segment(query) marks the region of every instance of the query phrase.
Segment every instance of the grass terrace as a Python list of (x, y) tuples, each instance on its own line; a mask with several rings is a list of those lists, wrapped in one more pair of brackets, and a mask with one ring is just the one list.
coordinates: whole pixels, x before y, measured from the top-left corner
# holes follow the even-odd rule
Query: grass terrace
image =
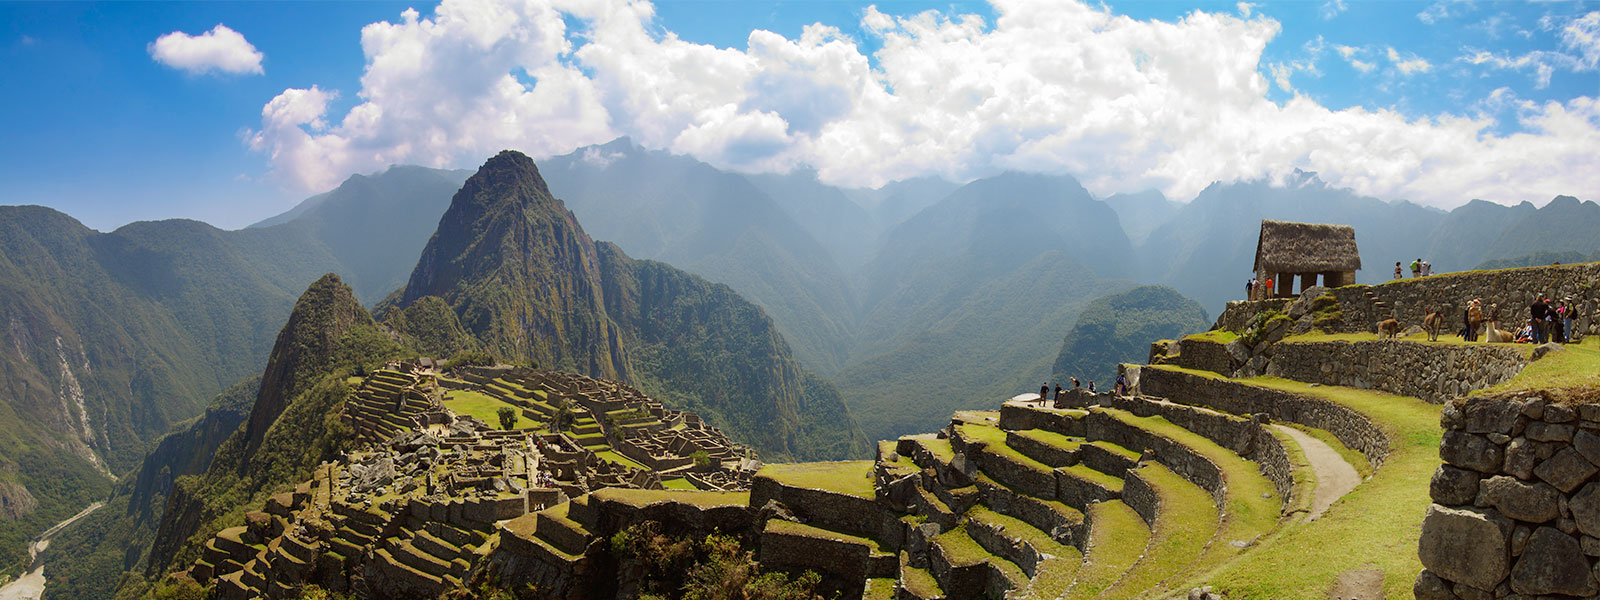
[(1231, 331), (1221, 329), (1217, 329), (1200, 333), (1192, 334), (1182, 339), (1189, 340), (1209, 342), (1220, 344), (1227, 344), (1239, 338), (1238, 334)]
[[(446, 408), (459, 414), (468, 415), (483, 420), (494, 428), (499, 428), (501, 422), (497, 411), (502, 407), (515, 407), (486, 394), (470, 390), (449, 390), (446, 394), (443, 403)], [(515, 428), (538, 427), (541, 423), (522, 415), (518, 408)]]
[[(618, 453), (613, 450), (609, 449), (595, 452), (596, 456), (604, 460), (639, 470), (650, 470), (646, 466), (641, 464)], [(695, 489), (691, 484), (686, 488), (679, 489)], [(687, 484), (687, 480), (680, 480)]]
[(1080, 600), (1092, 598), (1115, 583), (1142, 555), (1150, 539), (1150, 531), (1137, 513), (1121, 501), (1107, 501), (1091, 505), (1087, 511), (1092, 527), (1083, 565), (1078, 570), (1076, 580), (1066, 594), (1060, 596), (1064, 600)]
[(591, 493), (595, 499), (615, 501), (639, 507), (661, 502), (676, 502), (703, 508), (710, 508), (728, 506), (748, 506), (750, 495), (748, 491), (730, 492), (706, 491), (656, 490), (615, 488), (605, 488)]
[(663, 479), (662, 484), (666, 489), (671, 490), (696, 491), (697, 489), (687, 478), (675, 478)]
[(1234, 561), (1205, 579), (1230, 599), (1277, 599), (1298, 598), (1322, 600), (1333, 581), (1345, 571), (1374, 568), (1383, 571), (1385, 598), (1410, 598), (1416, 574), (1421, 568), (1416, 548), (1425, 507), (1429, 504), (1429, 482), (1440, 461), (1437, 450), (1442, 433), (1438, 425), (1440, 407), (1416, 399), (1372, 391), (1330, 386), (1312, 387), (1305, 383), (1269, 377), (1255, 377), (1236, 382), (1281, 390), (1327, 400), (1353, 409), (1373, 420), (1394, 442), (1383, 466), (1371, 477), (1333, 505), (1318, 521), (1281, 529), (1263, 540), (1246, 561)]
[(1600, 336), (1591, 336), (1576, 344), (1567, 344), (1564, 351), (1552, 352), (1525, 367), (1522, 372), (1510, 380), (1495, 386), (1476, 391), (1471, 395), (1492, 394), (1533, 390), (1554, 390), (1553, 398), (1579, 402), (1591, 402), (1600, 401)]
[(769, 478), (781, 484), (801, 488), (826, 490), (868, 499), (875, 499), (873, 472), (874, 460), (808, 463), (780, 463), (763, 465), (756, 476)]

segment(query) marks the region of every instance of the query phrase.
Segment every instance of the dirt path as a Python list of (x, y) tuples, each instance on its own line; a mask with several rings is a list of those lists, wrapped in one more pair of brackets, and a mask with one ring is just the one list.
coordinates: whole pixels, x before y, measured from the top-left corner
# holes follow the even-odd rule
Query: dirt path
[(75, 515), (51, 527), (30, 543), (29, 550), (32, 570), (24, 575), (0, 588), (0, 600), (36, 600), (42, 596), (46, 580), (44, 576), (44, 566), (37, 558), (48, 546), (51, 538), (66, 527), (104, 506), (104, 502), (95, 502)]
[(1272, 425), (1275, 429), (1288, 435), (1301, 446), (1314, 471), (1317, 483), (1307, 521), (1313, 521), (1320, 517), (1332, 503), (1356, 487), (1362, 481), (1359, 473), (1332, 448), (1325, 443), (1297, 429), (1281, 425)]

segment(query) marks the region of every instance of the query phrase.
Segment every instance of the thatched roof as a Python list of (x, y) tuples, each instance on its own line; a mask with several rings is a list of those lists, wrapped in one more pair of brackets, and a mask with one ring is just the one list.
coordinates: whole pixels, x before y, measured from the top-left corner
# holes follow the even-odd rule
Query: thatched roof
[(1275, 273), (1313, 273), (1360, 270), (1361, 264), (1353, 228), (1345, 225), (1317, 224), (1269, 220), (1262, 220), (1255, 262), (1255, 272), (1267, 271)]

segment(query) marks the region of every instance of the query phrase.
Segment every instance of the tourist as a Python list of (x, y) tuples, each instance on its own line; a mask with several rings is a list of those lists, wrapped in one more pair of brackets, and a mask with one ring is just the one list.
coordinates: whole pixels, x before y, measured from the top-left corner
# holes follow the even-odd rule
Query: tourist
[(1039, 393), (1041, 403), (1042, 405), (1043, 401), (1048, 399), (1049, 385), (1047, 381), (1045, 384), (1041, 386), (1041, 389)]
[(1571, 298), (1567, 297), (1562, 300), (1560, 310), (1563, 320), (1565, 334), (1569, 342), (1577, 338), (1573, 334), (1574, 311), (1570, 305)]
[(1095, 385), (1093, 380), (1090, 380), (1087, 385), (1087, 390), (1091, 393), (1095, 393)]
[(1421, 263), (1422, 269), (1422, 276), (1426, 277), (1431, 275), (1431, 263), (1424, 261)]
[(1246, 285), (1247, 295), (1247, 300), (1254, 300), (1253, 292), (1256, 285), (1256, 279), (1252, 277), (1248, 280)]
[(1545, 296), (1541, 294), (1535, 302), (1530, 305), (1530, 316), (1533, 330), (1532, 335), (1534, 343), (1539, 344), (1546, 343), (1548, 334), (1547, 319), (1549, 307), (1545, 300)]
[(1263, 293), (1264, 295), (1263, 299), (1272, 299), (1273, 297), (1274, 280), (1269, 276), (1263, 283), (1264, 289)]
[(1410, 264), (1410, 268), (1413, 278), (1418, 278), (1421, 274), (1421, 264), (1422, 262), (1420, 258), (1417, 258), (1414, 262)]
[(1070, 380), (1072, 384), (1074, 389), (1080, 388), (1080, 381), (1075, 377), (1071, 377)]
[(1126, 395), (1127, 391), (1127, 385), (1125, 377), (1123, 374), (1119, 373), (1115, 381), (1114, 388), (1117, 395)]
[(1061, 399), (1061, 394), (1062, 388), (1058, 383), (1054, 388), (1054, 394), (1056, 399), (1059, 400)]
[(1398, 280), (1403, 278), (1402, 272), (1402, 265), (1400, 261), (1395, 262), (1394, 275), (1394, 279)]

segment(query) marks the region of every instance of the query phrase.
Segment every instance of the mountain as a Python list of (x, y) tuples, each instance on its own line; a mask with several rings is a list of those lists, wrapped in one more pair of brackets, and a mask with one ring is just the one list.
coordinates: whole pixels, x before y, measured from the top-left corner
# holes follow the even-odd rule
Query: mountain
[(827, 251), (835, 264), (844, 272), (850, 272), (860, 267), (869, 259), (881, 230), (867, 211), (849, 197), (845, 190), (820, 183), (814, 170), (801, 170), (790, 174), (754, 174), (744, 176), (768, 196), (796, 223)]
[(874, 230), (881, 232), (889, 230), (944, 198), (960, 186), (941, 177), (925, 176), (888, 183), (878, 189), (849, 189), (844, 191), (853, 201), (867, 211), (874, 221)]
[(828, 251), (765, 192), (744, 176), (723, 172), (689, 157), (638, 148), (624, 138), (604, 145), (585, 148), (544, 162), (543, 175), (595, 237), (612, 241), (631, 256), (662, 261), (729, 286), (767, 311), (797, 354), (810, 367), (829, 374), (845, 362), (856, 306), (843, 272)]
[(111, 489), (112, 477), (137, 465), (156, 439), (178, 422), (195, 416), (213, 395), (259, 368), (271, 346), (273, 333), (292, 305), (295, 291), (316, 277), (310, 270), (336, 262), (318, 243), (294, 232), (222, 231), (199, 222), (182, 220), (133, 223), (106, 234), (94, 231), (63, 214), (40, 206), (0, 206), (0, 391), (0, 561), (0, 569), (15, 569), (25, 557), (24, 540), (103, 496)]
[(1479, 264), (1476, 269), (1487, 270), (1550, 265), (1557, 264), (1574, 264), (1600, 261), (1600, 253), (1586, 255), (1581, 252), (1573, 251), (1563, 251), (1561, 252), (1539, 252), (1519, 257), (1489, 260)]
[(293, 231), (319, 242), (337, 262), (337, 272), (341, 272), (363, 302), (370, 305), (405, 284), (414, 262), (448, 205), (452, 196), (471, 172), (462, 170), (444, 170), (413, 166), (396, 166), (375, 175), (353, 175), (332, 191), (309, 198), (287, 212), (252, 225), (251, 229), (274, 228)]
[[(1427, 239), (1425, 250), (1416, 252), (1417, 257), (1427, 256), (1435, 271), (1444, 272), (1469, 269), (1486, 259), (1494, 243), (1511, 226), (1537, 210), (1530, 202), (1524, 202), (1515, 206), (1506, 206), (1482, 200), (1474, 199), (1443, 216)], [(1392, 270), (1392, 260), (1389, 267), (1375, 263), (1371, 268), (1383, 267)], [(1396, 258), (1405, 264), (1409, 264), (1410, 259)]]
[(217, 449), (204, 474), (178, 477), (169, 494), (150, 551), (145, 573), (151, 576), (164, 575), (170, 564), (192, 562), (198, 549), (195, 542), (215, 534), (225, 517), (236, 517), (248, 506), (258, 505), (268, 496), (309, 477), (312, 467), (352, 447), (355, 438), (337, 419), (339, 408), (352, 392), (344, 378), (407, 352), (382, 331), (338, 276), (329, 273), (312, 284), (298, 299), (288, 320), (277, 337), (248, 416)]
[(729, 288), (658, 262), (630, 259), (618, 246), (592, 241), (574, 215), (552, 193), (531, 158), (508, 150), (488, 160), (457, 192), (404, 289), (382, 312), (407, 309), (433, 296), (453, 311), (462, 327), (488, 350), (501, 356), (633, 383), (673, 407), (696, 411), (737, 440), (750, 443), (767, 459), (844, 457), (865, 454), (866, 446), (834, 388), (799, 365), (770, 317)]
[(1131, 194), (1115, 194), (1104, 199), (1105, 203), (1117, 213), (1119, 220), (1131, 242), (1136, 245), (1143, 243), (1153, 231), (1170, 221), (1182, 205), (1167, 199), (1159, 190), (1149, 190)]
[[(1353, 225), (1364, 268), (1357, 273), (1357, 283), (1379, 283), (1392, 277), (1392, 261), (1413, 259), (1426, 254), (1425, 244), (1444, 212), (1406, 202), (1388, 202), (1324, 184), (1314, 173), (1299, 172), (1284, 186), (1261, 181), (1212, 184), (1179, 210), (1166, 225), (1156, 229), (1139, 248), (1140, 272), (1144, 280), (1165, 284), (1200, 302), (1210, 312), (1220, 313), (1226, 301), (1243, 299), (1245, 282), (1250, 278), (1262, 219)], [(1439, 260), (1429, 259), (1436, 265), (1445, 270)]]
[(1537, 252), (1555, 252), (1568, 251), (1592, 253), (1600, 249), (1600, 238), (1594, 234), (1600, 230), (1600, 206), (1592, 201), (1581, 201), (1571, 196), (1557, 196), (1544, 206), (1523, 216), (1504, 230), (1485, 253), (1484, 259), (1507, 258), (1527, 255)]
[(1148, 356), (1152, 340), (1173, 339), (1207, 330), (1212, 323), (1201, 305), (1167, 286), (1147, 285), (1116, 294), (1095, 299), (1084, 309), (1062, 343), (1060, 352), (1051, 370), (1050, 382), (1068, 387), (1069, 377), (1078, 377), (1086, 386), (1089, 381), (1097, 381), (1097, 389), (1111, 391), (1119, 363), (1143, 363)]

